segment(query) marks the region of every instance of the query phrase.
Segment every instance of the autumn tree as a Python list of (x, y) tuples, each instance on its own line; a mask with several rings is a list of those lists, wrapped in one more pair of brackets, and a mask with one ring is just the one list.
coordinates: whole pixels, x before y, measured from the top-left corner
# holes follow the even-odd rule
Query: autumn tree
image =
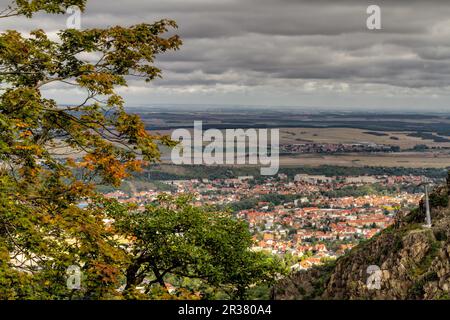
[[(116, 295), (115, 287), (120, 271), (123, 253), (103, 225), (104, 213), (93, 208), (83, 209), (78, 206), (79, 201), (96, 197), (94, 183), (99, 182), (116, 185), (132, 171), (139, 170), (147, 162), (157, 161), (159, 154), (158, 145), (174, 145), (168, 137), (149, 134), (139, 116), (125, 113), (123, 100), (114, 90), (119, 86), (126, 86), (129, 79), (133, 77), (149, 81), (161, 76), (161, 72), (154, 64), (155, 55), (177, 49), (182, 43), (177, 35), (168, 35), (168, 30), (176, 28), (175, 21), (162, 20), (151, 24), (144, 23), (128, 27), (117, 26), (105, 29), (67, 30), (60, 31), (57, 39), (50, 39), (43, 30), (34, 30), (26, 35), (9, 29), (0, 34), (0, 276), (0, 298), (67, 298), (66, 270), (69, 265), (79, 265), (86, 276), (84, 295), (91, 298), (110, 297)], [(30, 18), (39, 11), (54, 14), (64, 13), (67, 6), (74, 5), (84, 9), (86, 0), (17, 0), (0, 12), (0, 21), (13, 16), (23, 16)], [(42, 92), (48, 85), (57, 83), (82, 90), (86, 93), (79, 104), (66, 106), (44, 96)]]
[[(150, 290), (155, 283), (164, 289), (168, 275), (187, 278), (197, 278), (211, 286), (228, 290), (230, 296), (243, 298), (248, 287), (254, 284), (271, 282), (279, 271), (274, 259), (249, 251), (251, 239), (245, 224), (225, 214), (195, 207), (185, 198), (160, 198), (160, 202), (141, 212), (109, 201), (96, 192), (96, 183), (117, 185), (132, 172), (141, 170), (144, 165), (158, 160), (160, 145), (174, 146), (169, 137), (149, 134), (139, 116), (125, 112), (123, 99), (116, 92), (117, 87), (126, 85), (131, 77), (149, 81), (161, 76), (161, 71), (154, 64), (156, 55), (180, 48), (181, 40), (171, 32), (177, 27), (174, 21), (163, 20), (150, 24), (144, 23), (127, 27), (118, 26), (105, 29), (67, 30), (59, 31), (57, 39), (51, 38), (42, 30), (34, 30), (26, 35), (10, 29), (0, 34), (0, 299), (84, 299), (151, 298)], [(0, 20), (15, 16), (30, 18), (37, 12), (60, 14), (73, 4), (84, 10), (86, 0), (15, 0), (0, 13)], [(78, 104), (66, 105), (45, 97), (43, 89), (52, 84), (81, 89), (86, 94)], [(69, 290), (66, 285), (67, 269), (75, 264), (82, 270), (82, 290)], [(90, 203), (86, 208), (79, 205), (82, 201)], [(144, 291), (136, 289), (144, 283)]]

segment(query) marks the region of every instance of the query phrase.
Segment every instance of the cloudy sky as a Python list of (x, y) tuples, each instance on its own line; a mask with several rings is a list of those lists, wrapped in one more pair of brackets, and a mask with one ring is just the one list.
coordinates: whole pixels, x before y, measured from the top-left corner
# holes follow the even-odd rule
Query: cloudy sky
[[(129, 106), (168, 104), (217, 104), (320, 107), (345, 109), (356, 108), (375, 110), (419, 110), (450, 111), (450, 1), (439, 1), (291, 0), (90, 0), (87, 11), (82, 15), (82, 28), (105, 27), (118, 24), (129, 25), (140, 22), (149, 22), (162, 18), (173, 18), (179, 25), (178, 33), (184, 42), (180, 51), (159, 56), (156, 63), (164, 72), (164, 79), (148, 84), (133, 81), (127, 89), (120, 89)], [(13, 28), (25, 31), (37, 27), (53, 32), (65, 27), (65, 17), (40, 15), (34, 20), (14, 19), (2, 21), (1, 29)], [(370, 30), (366, 28), (367, 8), (371, 3), (381, 6), (382, 30)], [(46, 93), (62, 102), (70, 103), (78, 94), (55, 86)], [(3, 8), (8, 0), (0, 0)]]

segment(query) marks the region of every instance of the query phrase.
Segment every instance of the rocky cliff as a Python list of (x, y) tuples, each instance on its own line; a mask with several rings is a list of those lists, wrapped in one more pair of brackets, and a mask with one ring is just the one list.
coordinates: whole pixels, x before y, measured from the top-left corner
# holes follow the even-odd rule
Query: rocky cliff
[(281, 281), (274, 287), (273, 294), (274, 299), (450, 299), (450, 207), (449, 203), (450, 187), (450, 172), (446, 185), (436, 189), (430, 196), (432, 223), (431, 228), (425, 227), (425, 207), (422, 201), (417, 209), (399, 218), (394, 225), (388, 228), (370, 240), (357, 246), (351, 251), (331, 264), (295, 274)]

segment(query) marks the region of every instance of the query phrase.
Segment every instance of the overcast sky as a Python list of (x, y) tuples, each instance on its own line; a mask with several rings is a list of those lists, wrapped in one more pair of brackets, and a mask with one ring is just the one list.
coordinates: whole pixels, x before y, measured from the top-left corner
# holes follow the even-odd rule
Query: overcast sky
[[(408, 110), (424, 109), (450, 112), (450, 1), (443, 1), (287, 0), (90, 0), (82, 19), (82, 28), (105, 27), (118, 24), (129, 25), (140, 22), (151, 22), (162, 17), (176, 20), (179, 26), (178, 32), (184, 42), (180, 51), (159, 56), (156, 63), (164, 71), (164, 79), (149, 84), (131, 81), (129, 88), (120, 90), (129, 105), (183, 104), (218, 104), (300, 106), (348, 109), (353, 108), (369, 109)], [(65, 27), (65, 17), (39, 15), (34, 20), (14, 19), (2, 20), (1, 29), (13, 28), (25, 31), (37, 27), (53, 32)], [(367, 8), (371, 4), (378, 4), (382, 11), (382, 30), (371, 31), (366, 28)], [(65, 88), (54, 87), (46, 93), (64, 103), (71, 103), (77, 94)], [(9, 2), (0, 0), (3, 8)]]

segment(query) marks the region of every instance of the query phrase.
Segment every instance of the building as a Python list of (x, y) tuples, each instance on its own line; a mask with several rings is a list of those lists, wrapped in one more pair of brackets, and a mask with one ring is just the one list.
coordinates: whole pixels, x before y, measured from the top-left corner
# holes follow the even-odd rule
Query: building
[(357, 177), (347, 177), (345, 180), (346, 183), (350, 184), (361, 183), (365, 183), (370, 184), (379, 182), (380, 181), (376, 178), (371, 176), (361, 176)]
[(294, 177), (294, 181), (299, 182), (304, 182), (313, 184), (322, 183), (330, 183), (334, 181), (336, 179), (335, 178), (322, 175), (312, 175), (302, 174), (298, 174)]

